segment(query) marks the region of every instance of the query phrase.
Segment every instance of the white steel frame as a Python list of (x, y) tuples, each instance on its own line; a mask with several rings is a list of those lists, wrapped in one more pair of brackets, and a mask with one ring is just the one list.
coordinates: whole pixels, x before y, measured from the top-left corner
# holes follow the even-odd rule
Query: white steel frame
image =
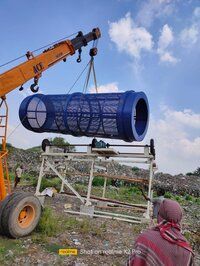
[[(149, 220), (150, 216), (151, 203), (152, 202), (148, 201), (147, 205), (139, 205), (147, 208), (143, 218), (111, 212), (105, 212), (96, 210), (92, 204), (91, 193), (92, 187), (92, 183), (94, 176), (94, 171), (95, 163), (102, 162), (107, 162), (116, 161), (122, 163), (140, 163), (149, 165), (148, 199), (152, 197), (152, 184), (154, 172), (154, 156), (150, 154), (148, 145), (130, 145), (130, 147), (139, 147), (143, 149), (143, 152), (139, 153), (121, 153), (115, 150), (110, 148), (102, 149), (101, 148), (95, 149), (91, 148), (91, 145), (87, 145), (87, 152), (64, 152), (56, 150), (53, 146), (46, 146), (45, 152), (42, 155), (42, 160), (35, 196), (41, 196), (40, 190), (42, 178), (44, 177), (46, 171), (50, 169), (61, 179), (62, 183), (61, 189), (62, 191), (65, 185), (72, 191), (77, 198), (81, 201), (83, 209), (80, 209), (80, 212), (75, 211), (71, 210), (65, 210), (65, 212), (70, 213), (83, 215), (87, 215), (91, 217), (100, 217), (125, 221), (132, 223), (140, 223)], [(52, 162), (56, 157), (60, 157), (64, 158), (64, 162), (68, 161), (91, 162), (91, 166), (88, 185), (87, 194), (86, 198), (82, 197), (73, 187), (63, 175), (57, 170), (55, 166)], [(107, 177), (104, 177), (104, 182), (102, 198), (105, 198), (107, 179)], [(112, 145), (115, 146), (123, 146), (121, 145)]]

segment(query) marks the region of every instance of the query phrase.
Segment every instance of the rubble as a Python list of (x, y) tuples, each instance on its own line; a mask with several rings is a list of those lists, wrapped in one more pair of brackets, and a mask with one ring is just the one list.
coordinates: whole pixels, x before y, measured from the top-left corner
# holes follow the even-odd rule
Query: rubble
[(167, 191), (175, 194), (184, 195), (188, 194), (193, 196), (198, 197), (200, 196), (200, 177), (191, 175), (190, 176), (182, 175), (175, 175), (173, 176), (169, 174), (157, 173), (155, 176), (155, 180), (154, 185), (155, 189), (156, 189), (160, 187), (164, 188)]
[[(189, 176), (181, 174), (177, 175), (172, 175), (165, 173), (160, 172), (155, 174), (154, 183), (154, 191), (161, 187), (167, 191), (175, 194), (185, 195), (186, 194), (198, 197), (200, 196), (200, 177), (192, 175)], [(25, 169), (25, 173), (30, 174), (36, 177), (39, 175), (39, 171), (41, 162), (41, 152), (38, 147), (36, 151), (33, 149), (28, 150), (18, 149), (13, 147), (9, 157), (9, 168), (13, 173), (17, 165), (23, 164)], [(120, 164), (116, 162), (112, 162), (107, 165), (107, 173), (111, 175), (125, 176), (130, 177), (145, 178), (149, 178), (149, 171), (147, 170)], [(79, 182), (86, 183), (89, 177), (80, 175), (77, 173), (82, 173), (88, 174), (90, 170), (90, 162), (71, 162), (66, 165), (64, 171), (68, 178), (71, 183)], [(61, 167), (62, 162), (58, 160), (57, 165), (58, 168)], [(105, 172), (100, 169), (97, 169), (97, 172), (101, 173)], [(105, 167), (105, 163), (101, 163), (100, 166)], [(72, 175), (73, 172), (77, 174)], [(50, 173), (48, 177), (51, 177)]]

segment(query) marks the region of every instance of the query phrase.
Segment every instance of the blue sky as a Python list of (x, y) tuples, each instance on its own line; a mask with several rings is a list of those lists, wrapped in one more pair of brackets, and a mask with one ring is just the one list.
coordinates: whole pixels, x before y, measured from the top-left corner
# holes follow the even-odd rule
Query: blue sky
[[(199, 103), (200, 95), (199, 85), (200, 81), (199, 69), (200, 43), (200, 1), (160, 0), (108, 0), (94, 1), (86, 0), (78, 1), (50, 0), (36, 1), (20, 0), (16, 1), (6, 0), (1, 0), (0, 7), (1, 40), (0, 45), (0, 64), (22, 55), (28, 50), (33, 50), (46, 44), (80, 30), (86, 33), (98, 25), (102, 32), (102, 36), (98, 44), (99, 53), (95, 60), (98, 84), (101, 91), (124, 91), (129, 90), (144, 91), (148, 96), (151, 112), (151, 121), (149, 131), (144, 142), (148, 142), (149, 138), (155, 138), (158, 156), (157, 158), (159, 170), (174, 173), (186, 172), (193, 170), (200, 165), (200, 107)], [(68, 59), (67, 63), (60, 63), (44, 73), (40, 81), (41, 92), (46, 94), (65, 93), (72, 84), (89, 59), (87, 47), (83, 52), (83, 59), (81, 64), (76, 64), (76, 55)], [(19, 147), (28, 147), (39, 144), (43, 138), (50, 135), (30, 133), (20, 125), (8, 141)], [(21, 93), (16, 90), (7, 96), (10, 109), (9, 129), (10, 133), (19, 122), (18, 115), (19, 106), (23, 98), (29, 94), (28, 89)], [(83, 91), (83, 78), (75, 87), (74, 91)], [(76, 138), (67, 137), (71, 142), (77, 142)], [(1, 68), (1, 73), (8, 68)], [(89, 141), (83, 138), (84, 143)]]

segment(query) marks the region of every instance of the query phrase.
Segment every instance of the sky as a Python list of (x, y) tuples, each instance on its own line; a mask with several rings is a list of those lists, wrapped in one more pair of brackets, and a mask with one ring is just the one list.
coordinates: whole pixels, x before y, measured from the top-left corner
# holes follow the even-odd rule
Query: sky
[[(98, 43), (98, 54), (95, 59), (95, 66), (99, 91), (106, 92), (112, 92), (132, 90), (145, 92), (148, 98), (150, 107), (150, 123), (148, 132), (143, 143), (149, 143), (149, 138), (154, 138), (155, 142), (157, 155), (156, 159), (159, 171), (175, 174), (193, 171), (200, 165), (200, 92), (199, 88), (200, 80), (200, 0), (103, 0), (99, 1), (89, 0), (77, 0), (71, 1), (59, 0), (20, 0), (16, 1), (10, 0), (0, 0), (0, 9), (1, 40), (0, 45), (0, 65), (19, 56), (64, 37), (81, 30), (86, 33), (97, 27), (101, 28), (102, 36)], [(81, 64), (76, 63), (77, 55), (68, 58), (66, 63), (61, 62), (43, 73), (39, 83), (40, 87), (40, 93), (49, 94), (62, 94), (67, 92), (89, 60), (89, 54), (90, 45), (83, 50)], [(18, 115), (19, 106), (23, 99), (31, 94), (28, 81), (23, 92), (19, 92), (17, 89), (7, 95), (9, 107), (9, 121), (8, 142), (18, 147), (26, 148), (39, 145), (44, 138), (59, 136), (54, 134), (36, 134), (25, 129), (20, 123)], [(64, 136), (66, 140), (72, 143), (88, 143), (92, 140), (86, 138), (77, 138), (70, 136)], [(83, 91), (84, 75), (72, 91)], [(12, 64), (0, 69), (0, 74), (15, 65)], [(90, 83), (89, 91), (93, 91), (93, 84)]]

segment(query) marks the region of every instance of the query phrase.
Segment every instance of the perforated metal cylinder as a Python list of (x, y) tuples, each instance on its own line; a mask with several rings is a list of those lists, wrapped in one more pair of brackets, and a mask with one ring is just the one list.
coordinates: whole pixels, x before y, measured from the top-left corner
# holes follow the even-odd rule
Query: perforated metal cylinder
[(22, 125), (29, 130), (40, 133), (45, 132), (51, 132), (67, 134), (75, 136), (102, 137), (101, 138), (121, 139), (128, 142), (135, 141), (141, 141), (145, 136), (148, 128), (149, 110), (148, 101), (146, 95), (142, 92), (127, 91), (123, 93), (107, 93), (89, 94), (75, 93), (68, 95), (46, 95), (38, 94), (25, 98), (21, 104), (19, 111), (19, 115)]

